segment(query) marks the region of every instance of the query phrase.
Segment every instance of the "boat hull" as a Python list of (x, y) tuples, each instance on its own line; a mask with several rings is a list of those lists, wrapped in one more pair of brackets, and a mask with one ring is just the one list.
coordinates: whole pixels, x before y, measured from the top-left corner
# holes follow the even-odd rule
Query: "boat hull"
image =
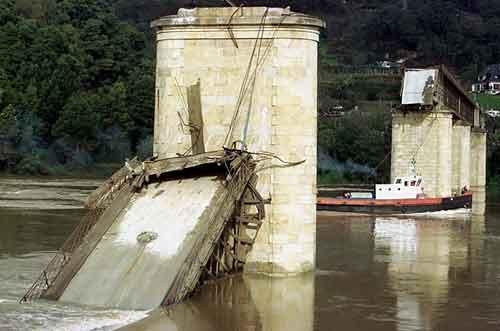
[(466, 193), (466, 194), (452, 197), (434, 198), (406, 199), (390, 199), (386, 200), (366, 199), (348, 199), (325, 197), (319, 197), (317, 200), (317, 210), (324, 211), (330, 211), (346, 213), (379, 214), (407, 214), (433, 212), (467, 208), (471, 208), (472, 204), (472, 193)]

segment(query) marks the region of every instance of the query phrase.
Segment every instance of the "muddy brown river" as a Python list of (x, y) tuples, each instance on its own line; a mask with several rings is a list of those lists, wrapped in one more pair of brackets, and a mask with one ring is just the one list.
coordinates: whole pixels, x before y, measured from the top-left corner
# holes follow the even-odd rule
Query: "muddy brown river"
[(2, 178), (0, 182), (0, 330), (113, 330), (119, 328), (130, 330), (215, 330), (219, 331), (246, 330), (293, 331), (324, 330), (451, 330), (455, 331), (486, 330), (500, 330), (500, 205), (490, 203), (485, 217), (473, 217), (466, 212), (404, 217), (405, 218), (319, 215), (317, 225), (317, 267), (315, 272), (297, 277), (271, 279), (266, 277), (238, 276), (208, 284), (187, 301), (168, 310), (142, 311), (128, 311), (81, 306), (41, 300), (27, 304), (18, 304), (19, 299), (83, 215), (82, 200), (98, 184), (98, 180)]

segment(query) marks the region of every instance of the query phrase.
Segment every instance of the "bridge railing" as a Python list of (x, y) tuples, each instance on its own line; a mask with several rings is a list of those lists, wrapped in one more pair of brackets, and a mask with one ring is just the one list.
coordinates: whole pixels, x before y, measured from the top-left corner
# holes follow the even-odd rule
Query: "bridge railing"
[(477, 107), (478, 107), (447, 69), (443, 65), (440, 68), (441, 77), (437, 92), (444, 106), (449, 109), (459, 118), (473, 125), (475, 124), (474, 115)]

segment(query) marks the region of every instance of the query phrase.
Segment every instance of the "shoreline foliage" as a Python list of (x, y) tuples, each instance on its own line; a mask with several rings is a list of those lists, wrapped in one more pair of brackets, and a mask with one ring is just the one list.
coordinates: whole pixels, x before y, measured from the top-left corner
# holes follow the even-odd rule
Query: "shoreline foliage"
[[(116, 164), (135, 154), (151, 155), (154, 106), (154, 72), (155, 60), (154, 35), (149, 26), (152, 19), (176, 12), (180, 7), (201, 6), (225, 6), (225, 2), (165, 0), (1, 0), (0, 5), (0, 148), (14, 149), (16, 154), (8, 163), (0, 159), (0, 170), (26, 174), (54, 174), (94, 168), (98, 164)], [(399, 97), (399, 82), (378, 77), (355, 77), (351, 75), (339, 75), (335, 72), (339, 67), (368, 68), (380, 61), (404, 60), (407, 66), (422, 66), (444, 63), (465, 83), (471, 83), (486, 65), (500, 62), (500, 0), (425, 0), (412, 2), (397, 0), (362, 0), (356, 1), (334, 0), (270, 0), (245, 3), (251, 5), (282, 7), (290, 6), (292, 10), (322, 17), (328, 26), (321, 36), (319, 59), (319, 112), (326, 112), (341, 105), (347, 112), (363, 103), (373, 103), (362, 112), (379, 111), (376, 103), (396, 102)], [(344, 120), (351, 130), (344, 129), (329, 119), (319, 125), (319, 145), (326, 149), (331, 157), (342, 162), (349, 160), (372, 168), (385, 157), (387, 150), (387, 126), (381, 127), (379, 120), (370, 118), (357, 123)], [(493, 131), (488, 141), (488, 173), (491, 178), (500, 174), (497, 121), (489, 124)], [(360, 142), (373, 140), (382, 145), (368, 149)], [(387, 168), (377, 169), (376, 177), (381, 180), (387, 177)], [(351, 131), (358, 135), (354, 140)]]

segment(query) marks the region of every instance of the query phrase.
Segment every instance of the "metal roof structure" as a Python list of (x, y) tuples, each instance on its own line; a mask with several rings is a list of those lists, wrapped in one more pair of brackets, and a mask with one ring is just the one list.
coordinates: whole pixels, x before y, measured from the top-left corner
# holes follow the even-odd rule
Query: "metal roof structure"
[(463, 120), (475, 126), (480, 126), (477, 114), (480, 112), (478, 105), (468, 94), (458, 81), (444, 65), (420, 69), (406, 69), (404, 75), (402, 87), (402, 103), (401, 107), (403, 110), (430, 111), (443, 107), (451, 111), (456, 118)]

